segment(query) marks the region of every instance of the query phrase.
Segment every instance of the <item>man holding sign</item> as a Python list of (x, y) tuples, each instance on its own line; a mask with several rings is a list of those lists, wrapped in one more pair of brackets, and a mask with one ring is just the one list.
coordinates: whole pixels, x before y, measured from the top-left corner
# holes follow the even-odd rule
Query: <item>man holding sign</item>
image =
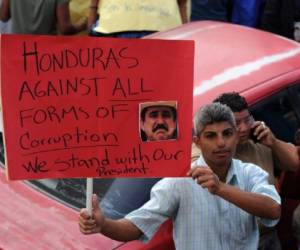
[(266, 226), (274, 226), (280, 217), (280, 198), (273, 185), (268, 184), (268, 174), (257, 166), (232, 159), (237, 141), (237, 136), (235, 120), (232, 111), (226, 106), (219, 103), (215, 103), (203, 107), (196, 115), (195, 119), (196, 145), (201, 148), (203, 154), (195, 163), (187, 175), (193, 178), (166, 178), (157, 183), (153, 188), (151, 194), (151, 199), (139, 209), (132, 212), (123, 219), (113, 220), (106, 218), (99, 207), (97, 197), (93, 196), (93, 211), (91, 217), (85, 208), (81, 210), (79, 220), (80, 231), (84, 234), (99, 233), (119, 241), (129, 241), (137, 239), (148, 241), (154, 234), (162, 223), (169, 218), (173, 218), (174, 230), (174, 238), (176, 249), (257, 249), (258, 237), (257, 216)]

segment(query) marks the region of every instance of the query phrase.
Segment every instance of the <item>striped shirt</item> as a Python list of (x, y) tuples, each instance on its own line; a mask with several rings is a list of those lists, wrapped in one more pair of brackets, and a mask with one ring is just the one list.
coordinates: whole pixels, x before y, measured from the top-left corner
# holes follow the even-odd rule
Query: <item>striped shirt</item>
[[(152, 188), (150, 200), (137, 210), (133, 211), (125, 217), (137, 226), (143, 233), (141, 240), (145, 242), (151, 239), (161, 224), (168, 218), (172, 218), (174, 227), (173, 230), (173, 236), (175, 244), (177, 250), (206, 250), (210, 249), (217, 250), (245, 250), (249, 249), (253, 250), (257, 249), (259, 235), (257, 221), (259, 219), (265, 226), (274, 226), (279, 220), (273, 220), (258, 218), (250, 214), (218, 196), (210, 194), (207, 189), (203, 188), (190, 178), (165, 178), (160, 181)], [(268, 184), (268, 174), (258, 166), (250, 163), (244, 163), (239, 160), (234, 159), (227, 175), (226, 183), (239, 188), (245, 191), (265, 195), (280, 203), (280, 198), (273, 185)], [(193, 166), (207, 166), (201, 156), (197, 161), (193, 163)]]

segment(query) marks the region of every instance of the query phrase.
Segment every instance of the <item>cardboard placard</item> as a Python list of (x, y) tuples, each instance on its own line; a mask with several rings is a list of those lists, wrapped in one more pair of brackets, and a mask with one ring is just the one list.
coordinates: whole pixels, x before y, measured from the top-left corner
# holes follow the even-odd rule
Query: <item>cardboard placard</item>
[[(6, 154), (6, 165), (8, 178), (12, 180), (49, 178), (94, 177), (104, 178), (127, 177), (149, 177), (184, 176), (190, 167), (190, 160), (192, 121), (193, 59), (194, 47), (193, 41), (176, 41), (137, 39), (122, 39), (52, 36), (14, 35), (1, 35), (1, 86)], [(176, 103), (176, 138), (168, 140), (146, 141), (141, 139), (141, 106), (153, 102)]]

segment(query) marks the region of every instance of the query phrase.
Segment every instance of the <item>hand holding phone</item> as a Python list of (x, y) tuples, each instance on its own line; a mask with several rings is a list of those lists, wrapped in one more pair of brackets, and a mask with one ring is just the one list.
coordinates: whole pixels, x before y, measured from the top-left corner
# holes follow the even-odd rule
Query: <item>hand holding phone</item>
[[(257, 126), (251, 128), (251, 129), (249, 138), (255, 143), (259, 142), (258, 141), (257, 136), (254, 134), (256, 127)], [(251, 126), (255, 123), (255, 120), (253, 116), (251, 116), (251, 118), (249, 122), (250, 122)]]

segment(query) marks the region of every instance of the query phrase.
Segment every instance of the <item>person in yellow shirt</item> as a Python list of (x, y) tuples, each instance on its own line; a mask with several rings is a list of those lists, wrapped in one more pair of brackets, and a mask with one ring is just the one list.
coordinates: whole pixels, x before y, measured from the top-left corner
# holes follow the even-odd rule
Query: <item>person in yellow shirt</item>
[(127, 1), (119, 0), (91, 0), (89, 17), (88, 20), (88, 27), (91, 35), (96, 36), (122, 37), (125, 38), (138, 38), (154, 32), (166, 30), (180, 25), (183, 23), (187, 22), (187, 0), (160, 0), (154, 1), (146, 0), (142, 1), (138, 0), (131, 0)]

